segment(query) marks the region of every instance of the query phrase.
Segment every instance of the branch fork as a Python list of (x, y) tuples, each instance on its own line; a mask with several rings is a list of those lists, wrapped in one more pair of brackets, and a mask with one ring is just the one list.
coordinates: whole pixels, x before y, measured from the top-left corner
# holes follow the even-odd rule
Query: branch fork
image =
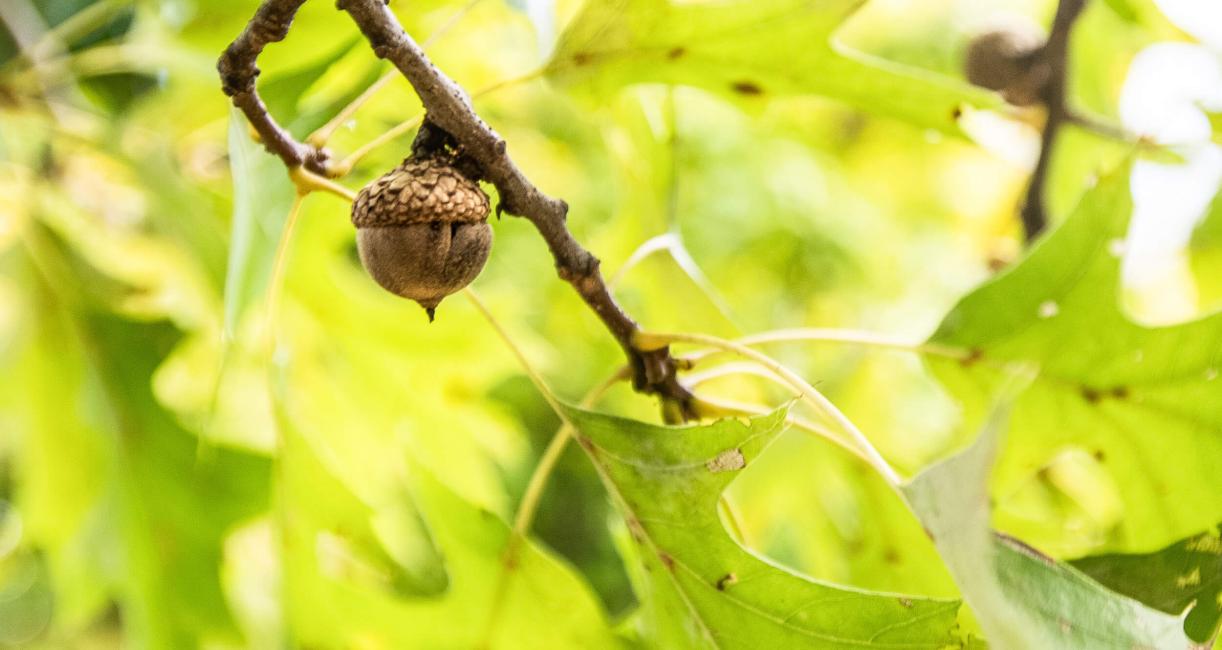
[[(480, 178), (495, 186), (501, 201), (497, 212), (523, 217), (535, 225), (554, 258), (558, 276), (572, 286), (620, 344), (628, 359), (635, 391), (661, 397), (668, 420), (694, 419), (693, 395), (678, 381), (679, 364), (666, 347), (643, 350), (633, 343), (640, 326), (615, 302), (599, 269), (599, 260), (573, 237), (567, 226), (568, 203), (541, 192), (508, 156), (506, 141), (477, 115), (467, 93), (430, 61), (420, 46), (407, 34), (383, 0), (339, 0), (336, 8), (349, 14), (369, 43), (375, 55), (392, 63), (413, 87), (425, 107), (426, 117), (414, 147), (429, 145), (439, 134), (468, 160)], [(298, 9), (306, 0), (264, 0), (241, 34), (227, 47), (217, 63), (223, 90), (246, 116), (268, 150), (279, 157), (290, 171), (301, 168), (324, 177), (332, 175), (327, 149), (296, 141), (268, 112), (257, 91), (257, 57), (267, 45), (285, 39)]]

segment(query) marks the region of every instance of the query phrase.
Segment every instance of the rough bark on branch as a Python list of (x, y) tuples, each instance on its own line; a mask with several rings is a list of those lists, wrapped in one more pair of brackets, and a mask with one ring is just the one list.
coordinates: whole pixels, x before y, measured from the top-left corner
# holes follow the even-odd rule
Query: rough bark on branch
[[(574, 239), (566, 224), (568, 206), (563, 200), (548, 196), (531, 183), (508, 155), (506, 142), (476, 114), (467, 93), (429, 60), (422, 49), (405, 31), (383, 0), (339, 0), (337, 6), (352, 17), (378, 57), (388, 60), (404, 75), (421, 99), (426, 112), (426, 124), (444, 131), (477, 167), (481, 178), (496, 186), (500, 199), (499, 211), (526, 218), (537, 228), (552, 254), (559, 277), (569, 283), (609, 330), (628, 356), (635, 390), (659, 396), (670, 407), (666, 412), (684, 418), (694, 417), (691, 393), (677, 381), (678, 364), (667, 348), (640, 351), (632, 342), (640, 327), (622, 310), (611, 295), (599, 269), (599, 260)], [(255, 59), (267, 44), (284, 39), (297, 10), (306, 0), (265, 0), (247, 26), (221, 57), (218, 66), (224, 91), (246, 115), (270, 151), (279, 156), (290, 168), (301, 165), (319, 173), (326, 173), (326, 152), (297, 142), (272, 119), (254, 88), (258, 70)]]
[(328, 156), (325, 151), (296, 141), (270, 114), (257, 92), (256, 81), (260, 71), (257, 65), (258, 56), (268, 44), (284, 40), (296, 13), (305, 0), (265, 0), (239, 35), (224, 51), (217, 63), (223, 91), (244, 114), (256, 131), (267, 150), (277, 156), (290, 168), (303, 166), (313, 172), (324, 174)]

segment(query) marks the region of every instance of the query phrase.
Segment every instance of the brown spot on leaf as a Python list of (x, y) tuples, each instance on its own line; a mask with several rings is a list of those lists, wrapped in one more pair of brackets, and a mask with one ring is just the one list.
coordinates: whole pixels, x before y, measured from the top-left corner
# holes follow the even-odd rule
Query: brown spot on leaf
[(674, 561), (673, 557), (664, 551), (659, 551), (657, 555), (660, 561), (670, 572), (674, 573)]
[(686, 48), (679, 46), (675, 47), (668, 51), (667, 58), (671, 60), (675, 60), (681, 58), (686, 54)]
[(913, 608), (913, 602), (910, 598), (904, 597), (899, 597), (898, 600), (899, 604), (903, 607), (909, 609)]
[(984, 356), (983, 350), (979, 348), (973, 348), (968, 351), (967, 355), (962, 358), (960, 362), (963, 367), (970, 367), (980, 361)]
[(758, 96), (763, 94), (763, 89), (757, 84), (750, 81), (743, 80), (732, 83), (731, 87), (733, 91), (739, 94), (747, 96)]
[(577, 52), (572, 56), (572, 60), (574, 64), (578, 66), (582, 66), (586, 65), (591, 61), (592, 57), (589, 53), (585, 52)]
[(1114, 387), (1111, 391), (1111, 396), (1116, 399), (1125, 400), (1130, 397), (1130, 391), (1128, 387), (1123, 385)]
[(1083, 385), (1080, 390), (1083, 399), (1092, 404), (1098, 403), (1101, 398), (1101, 394), (1097, 389)]
[(1097, 462), (1101, 462), (1105, 461), (1106, 457), (1105, 452), (1101, 449), (1097, 449), (1093, 451), (1093, 456)]
[(736, 583), (737, 581), (736, 573), (730, 572), (718, 579), (715, 585), (717, 590), (723, 591), (728, 587)]
[(901, 562), (901, 557), (897, 549), (889, 547), (884, 550), (883, 559), (888, 564), (897, 565)]
[(952, 120), (956, 122), (962, 117), (963, 113), (961, 107), (957, 106), (952, 109), (951, 116)]

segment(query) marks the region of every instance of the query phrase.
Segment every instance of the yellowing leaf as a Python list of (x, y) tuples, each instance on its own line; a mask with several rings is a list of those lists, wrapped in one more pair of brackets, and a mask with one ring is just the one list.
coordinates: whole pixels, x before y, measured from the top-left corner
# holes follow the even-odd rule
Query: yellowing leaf
[(845, 102), (863, 110), (904, 120), (919, 126), (958, 133), (957, 117), (963, 104), (992, 109), (1004, 105), (997, 96), (949, 78), (853, 51), (834, 41), (834, 31), (861, 4), (860, 0), (747, 0), (711, 3), (678, 3), (650, 0), (591, 0), (563, 34), (547, 70), (548, 76), (563, 86), (603, 96), (630, 84), (646, 82), (690, 85), (741, 99), (790, 95), (819, 95)]

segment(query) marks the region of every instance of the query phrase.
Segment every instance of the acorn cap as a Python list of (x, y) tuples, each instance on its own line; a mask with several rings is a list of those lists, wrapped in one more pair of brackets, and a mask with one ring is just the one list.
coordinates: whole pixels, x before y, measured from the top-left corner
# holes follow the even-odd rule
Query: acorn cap
[(359, 192), (353, 205), (352, 222), (359, 228), (398, 226), (420, 223), (473, 223), (486, 220), (490, 210), (489, 198), (477, 184), (450, 165), (433, 158), (408, 158), (397, 167), (368, 185)]

